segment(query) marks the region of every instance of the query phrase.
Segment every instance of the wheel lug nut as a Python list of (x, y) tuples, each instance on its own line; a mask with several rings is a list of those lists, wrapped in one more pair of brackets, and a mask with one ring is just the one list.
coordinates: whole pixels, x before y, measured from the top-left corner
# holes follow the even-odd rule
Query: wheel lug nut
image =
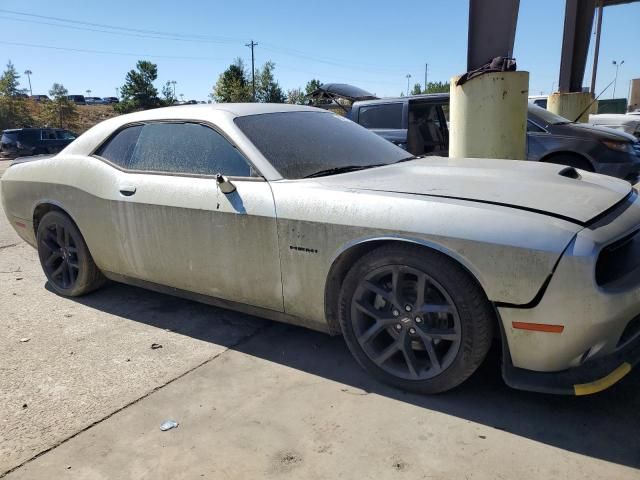
[(410, 328), (409, 331), (410, 334), (413, 335), (417, 332), (416, 331), (415, 328)]
[(415, 322), (419, 324), (422, 323), (422, 318), (420, 317), (416, 317), (415, 320)]
[(396, 324), (395, 328), (397, 329), (395, 330), (401, 330), (402, 328), (401, 324)]
[(408, 312), (410, 312), (412, 309), (411, 305), (407, 304), (406, 306), (405, 304), (405, 310)]
[(399, 311), (395, 309), (392, 312), (393, 316), (395, 317), (399, 316)]

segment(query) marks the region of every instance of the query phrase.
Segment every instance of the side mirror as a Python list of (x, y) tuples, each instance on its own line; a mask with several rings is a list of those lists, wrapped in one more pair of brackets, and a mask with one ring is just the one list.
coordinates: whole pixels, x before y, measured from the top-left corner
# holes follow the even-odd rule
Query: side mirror
[(236, 189), (235, 185), (226, 177), (219, 172), (216, 176), (216, 182), (221, 191), (225, 194), (229, 194), (237, 190)]

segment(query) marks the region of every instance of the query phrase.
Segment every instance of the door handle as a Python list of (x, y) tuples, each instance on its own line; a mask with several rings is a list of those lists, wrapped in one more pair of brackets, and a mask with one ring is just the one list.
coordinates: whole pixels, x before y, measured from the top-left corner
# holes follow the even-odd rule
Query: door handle
[(120, 186), (120, 193), (124, 196), (131, 196), (135, 194), (136, 192), (136, 187), (131, 185), (122, 185), (124, 186)]

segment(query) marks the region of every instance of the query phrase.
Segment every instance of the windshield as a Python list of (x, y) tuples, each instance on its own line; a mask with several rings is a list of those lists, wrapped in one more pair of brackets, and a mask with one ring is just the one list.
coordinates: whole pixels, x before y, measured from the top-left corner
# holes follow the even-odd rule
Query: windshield
[(553, 113), (545, 109), (533, 104), (528, 104), (528, 110), (529, 114), (532, 114), (539, 118), (543, 122), (547, 124), (554, 125), (562, 124), (573, 123), (573, 121)]
[(10, 143), (15, 143), (17, 140), (18, 135), (17, 132), (3, 132), (2, 136), (0, 140), (1, 143), (9, 144)]
[(397, 147), (388, 141), (351, 121), (332, 113), (322, 112), (296, 111), (245, 116), (236, 118), (235, 122), (242, 131), (281, 175), (288, 179), (299, 179), (322, 171), (343, 168), (357, 169), (389, 164), (412, 157), (410, 153)]

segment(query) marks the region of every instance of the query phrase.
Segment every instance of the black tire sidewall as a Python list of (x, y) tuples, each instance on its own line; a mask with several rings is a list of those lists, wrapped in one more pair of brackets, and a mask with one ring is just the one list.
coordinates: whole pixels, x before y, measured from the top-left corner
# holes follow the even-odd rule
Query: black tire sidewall
[[(51, 288), (57, 293), (64, 296), (77, 296), (86, 293), (93, 282), (95, 265), (83, 237), (74, 222), (64, 213), (57, 211), (53, 211), (45, 214), (39, 222), (37, 232), (37, 247), (40, 262), (46, 277)], [(66, 289), (59, 286), (50, 278), (44, 266), (46, 258), (43, 258), (44, 254), (41, 247), (41, 239), (45, 229), (52, 224), (59, 224), (69, 231), (76, 245), (78, 262), (78, 275), (74, 284), (71, 288)]]
[[(380, 248), (369, 253), (356, 262), (345, 278), (339, 298), (339, 312), (341, 328), (349, 349), (360, 365), (381, 381), (409, 391), (415, 391), (421, 393), (438, 393), (451, 389), (463, 382), (475, 371), (486, 355), (490, 345), (486, 338), (492, 327), (487, 301), (484, 293), (468, 273), (446, 256), (438, 252), (406, 246)], [(388, 265), (405, 265), (421, 270), (438, 282), (451, 298), (458, 312), (462, 335), (459, 349), (453, 361), (443, 372), (432, 378), (424, 380), (409, 380), (394, 376), (382, 369), (370, 359), (357, 341), (351, 320), (351, 300), (360, 281), (368, 272)]]

